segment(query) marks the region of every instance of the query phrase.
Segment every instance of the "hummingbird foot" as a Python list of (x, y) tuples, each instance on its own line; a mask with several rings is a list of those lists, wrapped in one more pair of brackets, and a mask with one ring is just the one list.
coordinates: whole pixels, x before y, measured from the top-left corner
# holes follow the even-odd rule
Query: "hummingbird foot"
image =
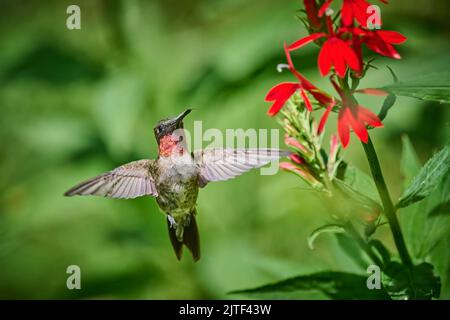
[(170, 224), (170, 227), (174, 229), (178, 228), (177, 227), (177, 224), (175, 220), (171, 215), (167, 215), (168, 220)]

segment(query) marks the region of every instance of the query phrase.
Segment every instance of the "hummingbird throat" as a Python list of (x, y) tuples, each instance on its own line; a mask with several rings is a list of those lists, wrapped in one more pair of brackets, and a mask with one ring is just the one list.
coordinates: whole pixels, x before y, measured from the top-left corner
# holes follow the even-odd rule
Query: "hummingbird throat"
[(169, 134), (160, 139), (159, 148), (159, 155), (165, 157), (177, 156), (182, 156), (184, 152), (184, 148), (182, 144), (179, 142), (182, 142), (183, 138), (183, 137), (179, 135), (175, 135)]

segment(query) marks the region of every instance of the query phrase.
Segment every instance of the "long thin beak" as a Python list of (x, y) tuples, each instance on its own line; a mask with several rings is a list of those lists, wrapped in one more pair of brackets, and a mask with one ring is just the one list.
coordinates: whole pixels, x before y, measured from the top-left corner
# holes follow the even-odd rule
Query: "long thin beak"
[(180, 114), (175, 118), (175, 122), (179, 123), (180, 122), (192, 111), (192, 109), (188, 109), (186, 110)]

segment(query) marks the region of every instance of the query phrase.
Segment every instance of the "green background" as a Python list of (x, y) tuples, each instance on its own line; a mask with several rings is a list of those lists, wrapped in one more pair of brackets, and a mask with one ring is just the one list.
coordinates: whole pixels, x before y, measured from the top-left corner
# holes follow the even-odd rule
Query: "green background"
[[(203, 128), (278, 128), (276, 121), (266, 116), (265, 93), (274, 85), (285, 80), (294, 81), (288, 72), (276, 73), (275, 66), (284, 62), (283, 41), (291, 42), (307, 33), (297, 17), (301, 1), (246, 0), (125, 1), (1, 1), (0, 5), (0, 298), (136, 298), (149, 299), (234, 298), (228, 291), (256, 286), (296, 275), (328, 270), (365, 273), (341, 250), (334, 236), (326, 235), (318, 239), (315, 252), (308, 249), (306, 239), (312, 230), (331, 220), (325, 208), (297, 177), (284, 172), (271, 176), (260, 176), (257, 170), (231, 181), (210, 184), (200, 192), (198, 206), (203, 258), (196, 265), (186, 253), (181, 263), (176, 260), (168, 239), (165, 219), (151, 197), (125, 201), (92, 197), (65, 198), (61, 195), (75, 183), (133, 160), (157, 156), (152, 127), (159, 119), (174, 115), (188, 107), (197, 108), (184, 122), (190, 130), (194, 120), (203, 120)], [(374, 63), (379, 69), (370, 71), (361, 87), (384, 86), (393, 80), (385, 67), (388, 63), (402, 80), (407, 80), (428, 72), (447, 70), (449, 65), (448, 1), (412, 1), (402, 0), (386, 6), (380, 3), (385, 28), (403, 32), (409, 40), (398, 48), (403, 58), (399, 61), (378, 57)], [(450, 137), (450, 111), (448, 105), (400, 98), (385, 121), (385, 128), (371, 131), (394, 199), (400, 195), (402, 183), (399, 168), (402, 133), (409, 135), (423, 162)], [(294, 55), (296, 66), (319, 87), (332, 90), (316, 69), (317, 47), (310, 45)], [(344, 154), (346, 160), (369, 172), (360, 142), (352, 135), (351, 145)], [(67, 30), (66, 9), (71, 3), (81, 6), (81, 30)], [(82, 290), (68, 290), (66, 268), (73, 264), (80, 266)], [(378, 98), (361, 97), (362, 104), (377, 112), (383, 102)], [(447, 263), (440, 271), (444, 282), (442, 298), (450, 298)], [(394, 250), (387, 226), (376, 232)], [(296, 298), (324, 298), (318, 291), (297, 293)], [(333, 133), (335, 118), (332, 114), (328, 131)]]

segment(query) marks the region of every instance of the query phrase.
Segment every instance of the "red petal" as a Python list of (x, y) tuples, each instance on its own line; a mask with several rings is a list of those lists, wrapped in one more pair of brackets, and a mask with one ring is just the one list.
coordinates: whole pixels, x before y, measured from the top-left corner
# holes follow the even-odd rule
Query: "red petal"
[(380, 89), (372, 88), (367, 88), (363, 89), (359, 89), (354, 92), (360, 93), (372, 95), (379, 96), (386, 96), (389, 94), (385, 91)]
[(270, 89), (268, 93), (265, 98), (265, 101), (275, 101), (268, 111), (268, 116), (273, 116), (277, 114), (281, 109), (285, 103), (300, 86), (298, 83), (291, 83), (287, 82), (283, 83), (277, 85)]
[(391, 44), (399, 44), (404, 43), (407, 39), (405, 36), (399, 33), (394, 31), (385, 30), (381, 30), (376, 32), (379, 37), (384, 41)]
[[(326, 49), (328, 50), (325, 52), (331, 56), (331, 63), (334, 64), (335, 70), (339, 77), (344, 77), (345, 75), (347, 65), (354, 70), (360, 71), (360, 65), (359, 60), (356, 54), (352, 48), (344, 41), (336, 37), (331, 37), (324, 45), (323, 50), (325, 49), (325, 45), (327, 45)], [(327, 53), (331, 51), (331, 54)], [(319, 53), (319, 59), (321, 58)]]
[[(334, 50), (333, 58), (333, 62), (335, 70), (338, 76), (342, 78), (345, 76), (346, 70), (346, 60), (344, 50), (345, 52), (344, 46), (345, 48), (345, 42), (337, 38), (335, 38), (333, 42), (333, 52)], [(340, 43), (343, 42), (344, 44)]]
[(367, 1), (363, 0), (343, 0), (346, 1), (352, 2), (352, 5), (351, 5), (354, 18), (358, 21), (361, 26), (366, 27), (367, 27), (367, 23), (368, 17), (367, 9), (370, 5)]
[(328, 39), (323, 45), (320, 51), (318, 59), (318, 63), (320, 72), (322, 76), (326, 76), (329, 72), (331, 68), (333, 60), (332, 59), (333, 51), (333, 47), (332, 42), (329, 42), (333, 39)]
[(322, 37), (324, 37), (327, 35), (324, 33), (315, 33), (300, 39), (295, 42), (289, 46), (288, 45), (288, 50), (291, 51), (295, 50), (305, 45)]
[(301, 91), (301, 95), (304, 101), (306, 107), (309, 111), (313, 111), (311, 103), (308, 97), (303, 89)]
[(349, 4), (349, 0), (344, 0), (344, 1), (341, 12), (341, 17), (343, 25), (348, 26), (350, 26), (353, 22), (353, 17), (352, 6), (350, 2)]
[(385, 42), (379, 38), (378, 39), (374, 38), (369, 38), (371, 39), (366, 39), (365, 42), (368, 48), (377, 53), (384, 56), (390, 57), (396, 59), (400, 59), (401, 57), (400, 55), (393, 46)]
[(361, 121), (362, 120), (369, 125), (373, 127), (383, 127), (383, 124), (376, 114), (375, 114), (370, 110), (361, 106), (358, 106), (358, 113), (360, 117)]
[(334, 100), (333, 100), (326, 109), (321, 118), (318, 128), (318, 134), (321, 134), (323, 131), (329, 115), (335, 104)]
[(350, 68), (356, 71), (361, 71), (361, 65), (360, 65), (358, 57), (354, 51), (346, 42), (341, 40), (340, 43), (340, 50), (346, 62)]
[(349, 113), (348, 118), (351, 125), (355, 133), (362, 142), (367, 143), (368, 141), (368, 133), (365, 124), (361, 118), (360, 112), (361, 108), (355, 107), (350, 107), (352, 108), (347, 108), (349, 109)]
[(289, 67), (291, 70), (295, 70), (295, 69), (293, 65), (292, 59), (291, 57), (288, 49), (286, 43), (284, 43), (284, 49), (286, 57)]
[(349, 111), (347, 107), (343, 107), (340, 111), (339, 113), (338, 120), (338, 131), (341, 142), (344, 148), (348, 145), (350, 137), (348, 118), (347, 114)]
[(333, 0), (327, 0), (322, 6), (319, 10), (318, 16), (321, 17), (325, 14), (326, 10), (328, 9), (330, 5)]
[(285, 82), (275, 86), (270, 89), (265, 98), (265, 101), (272, 101), (278, 99), (287, 95), (289, 95), (288, 98), (292, 95), (299, 86), (299, 84), (298, 83), (290, 82)]

